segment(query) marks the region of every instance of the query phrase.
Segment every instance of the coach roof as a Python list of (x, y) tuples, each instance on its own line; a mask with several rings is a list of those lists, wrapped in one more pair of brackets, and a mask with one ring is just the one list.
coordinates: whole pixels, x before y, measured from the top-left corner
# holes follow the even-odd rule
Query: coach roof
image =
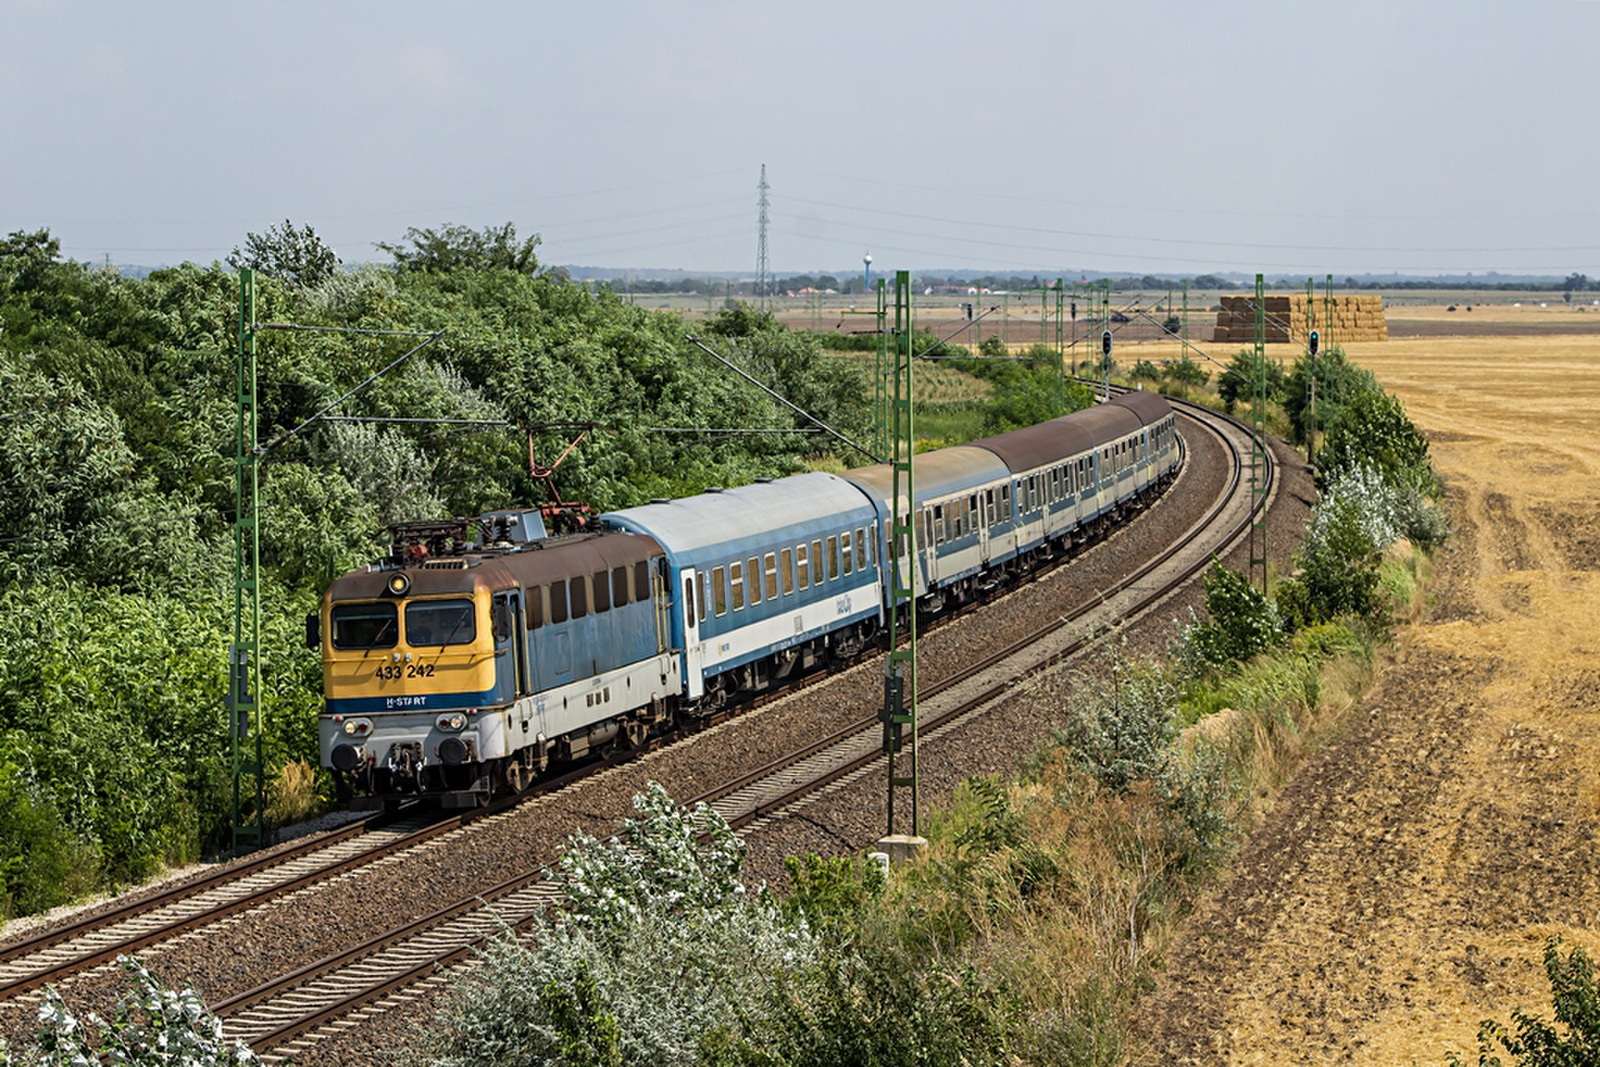
[(744, 551), (746, 545), (766, 544), (792, 537), (807, 537), (841, 527), (872, 521), (874, 513), (871, 503), (859, 489), (839, 477), (824, 473), (811, 473), (789, 477), (606, 513), (601, 519), (619, 527), (652, 535), (671, 555), (684, 555), (706, 550)]

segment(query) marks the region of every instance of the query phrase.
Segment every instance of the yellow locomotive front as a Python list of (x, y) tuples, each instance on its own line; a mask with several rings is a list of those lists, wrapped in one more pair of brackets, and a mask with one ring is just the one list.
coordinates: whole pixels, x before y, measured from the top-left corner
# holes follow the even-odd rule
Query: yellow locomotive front
[(319, 722), (321, 762), (339, 773), (343, 786), (363, 794), (393, 798), (420, 792), (474, 792), (483, 762), (503, 756), (495, 717), (480, 712), (514, 698), (514, 681), (498, 667), (490, 574), (462, 566), (436, 567), (369, 568), (338, 579), (323, 598), (319, 625), (326, 705)]

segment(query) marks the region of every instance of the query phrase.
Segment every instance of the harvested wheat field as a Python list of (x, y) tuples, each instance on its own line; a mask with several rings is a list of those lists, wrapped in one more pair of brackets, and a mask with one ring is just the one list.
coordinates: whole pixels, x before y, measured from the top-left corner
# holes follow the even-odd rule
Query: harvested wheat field
[(1353, 344), (1350, 353), (1402, 399), (1428, 437), (1447, 483), (1458, 536), (1440, 557), (1430, 616), (1402, 633), (1389, 676), (1351, 715), (1342, 736), (1301, 768), (1238, 858), (1230, 880), (1202, 904), (1173, 945), (1144, 1018), (1142, 1063), (1287, 1063), (1442, 1064), (1451, 1049), (1475, 1063), (1478, 1021), (1522, 1007), (1550, 1017), (1550, 994), (1540, 957), (1552, 934), (1600, 956), (1600, 526), (1600, 450), (1593, 413), (1600, 402), (1600, 337), (1522, 336)]

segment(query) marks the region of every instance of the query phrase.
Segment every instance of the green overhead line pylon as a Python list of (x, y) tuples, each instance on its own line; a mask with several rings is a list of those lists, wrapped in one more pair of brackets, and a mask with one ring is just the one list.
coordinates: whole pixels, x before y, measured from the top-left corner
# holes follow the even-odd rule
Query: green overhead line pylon
[(1266, 408), (1265, 310), (1264, 276), (1258, 273), (1256, 277), (1254, 304), (1254, 372), (1252, 418), (1250, 553), (1251, 582), (1258, 582), (1263, 595), (1267, 594), (1267, 554), (1264, 498), (1267, 491), (1267, 461), (1265, 438)]
[[(887, 836), (895, 836), (897, 790), (909, 788), (911, 803), (911, 835), (919, 834), (920, 825), (917, 731), (917, 638), (916, 603), (917, 541), (914, 483), (913, 364), (912, 305), (909, 270), (896, 272), (893, 347), (892, 435), (886, 454), (892, 467), (890, 528), (887, 532), (888, 625), (889, 651), (885, 668), (884, 706), (880, 714), (883, 725), (883, 749), (888, 761)], [(906, 774), (900, 763), (902, 758), (910, 765)]]
[(253, 270), (240, 268), (239, 321), (236, 400), (237, 404), (234, 634), (229, 653), (227, 706), (229, 717), (232, 782), (231, 839), (234, 854), (266, 844), (264, 764), (260, 699), (261, 659), (261, 619), (258, 512), (259, 484), (256, 335)]
[(874, 452), (880, 460), (889, 455), (892, 413), (889, 407), (888, 375), (889, 371), (889, 340), (887, 322), (885, 278), (879, 277), (876, 286), (876, 316), (877, 346), (875, 351), (873, 412), (874, 416)]

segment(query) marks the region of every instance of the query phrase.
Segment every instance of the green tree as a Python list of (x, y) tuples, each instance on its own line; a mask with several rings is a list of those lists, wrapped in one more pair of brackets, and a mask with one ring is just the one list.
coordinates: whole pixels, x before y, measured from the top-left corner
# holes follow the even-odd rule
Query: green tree
[(1239, 400), (1250, 401), (1254, 395), (1258, 376), (1264, 380), (1267, 402), (1281, 402), (1284, 397), (1285, 376), (1282, 366), (1276, 361), (1265, 357), (1257, 358), (1253, 350), (1245, 349), (1236, 354), (1218, 380), (1218, 395), (1223, 400), (1227, 413), (1233, 413)]
[(1335, 420), (1346, 405), (1362, 394), (1381, 390), (1374, 376), (1368, 371), (1349, 361), (1341, 346), (1333, 345), (1318, 354), (1314, 359), (1304, 353), (1296, 359), (1288, 375), (1281, 397), (1297, 443), (1306, 441), (1313, 363), (1316, 377), (1315, 391), (1319, 434)]
[(1410, 420), (1398, 399), (1377, 386), (1359, 391), (1346, 401), (1328, 425), (1318, 456), (1319, 475), (1328, 480), (1358, 465), (1375, 467), (1389, 484), (1398, 484), (1411, 475), (1423, 475), (1428, 490), (1436, 489), (1427, 440)]
[(1179, 359), (1168, 363), (1163, 370), (1163, 375), (1166, 379), (1183, 385), (1196, 387), (1203, 386), (1209, 381), (1210, 375), (1198, 362), (1185, 355)]
[(487, 226), (479, 232), (458, 224), (447, 224), (436, 229), (409, 227), (398, 243), (378, 242), (375, 247), (393, 257), (397, 269), (404, 271), (422, 271), (445, 274), (460, 270), (503, 270), (532, 275), (540, 271), (535, 252), (542, 239), (536, 234), (518, 242), (515, 224), (509, 221), (501, 226)]
[(248, 232), (244, 251), (236, 245), (226, 261), (235, 268), (248, 268), (292, 286), (303, 288), (314, 287), (322, 283), (336, 272), (341, 262), (335, 251), (319, 237), (309, 223), (298, 228), (287, 218), (281, 226), (271, 226), (262, 234)]

